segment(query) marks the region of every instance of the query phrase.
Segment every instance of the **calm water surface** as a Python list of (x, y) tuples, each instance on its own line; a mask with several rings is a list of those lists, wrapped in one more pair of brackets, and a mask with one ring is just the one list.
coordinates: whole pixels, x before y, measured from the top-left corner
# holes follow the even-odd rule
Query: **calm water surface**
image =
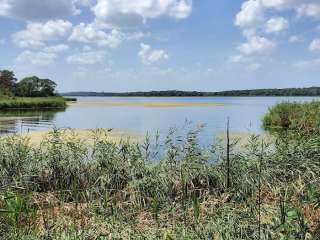
[[(206, 126), (202, 133), (204, 137), (209, 137), (225, 131), (227, 117), (231, 118), (231, 131), (238, 133), (262, 133), (261, 120), (263, 116), (271, 106), (283, 101), (300, 102), (316, 100), (320, 100), (320, 98), (304, 97), (217, 97), (199, 98), (195, 97), (173, 98), (146, 98), (136, 97), (132, 98), (108, 97), (104, 98), (100, 97), (78, 97), (78, 104), (72, 105), (62, 112), (0, 112), (0, 133), (7, 133), (37, 131), (42, 131), (52, 129), (53, 127), (62, 128), (93, 129), (91, 128), (107, 128), (126, 129), (144, 134), (148, 132), (155, 132), (158, 130), (163, 134), (167, 133), (170, 127), (176, 127), (181, 128), (186, 126), (186, 121), (192, 122), (193, 126), (200, 124), (205, 124)], [(158, 107), (146, 107), (135, 105), (126, 107), (125, 103), (133, 103), (206, 103), (223, 104), (223, 106), (214, 106)], [(102, 105), (109, 102), (124, 103), (122, 106), (118, 106)]]

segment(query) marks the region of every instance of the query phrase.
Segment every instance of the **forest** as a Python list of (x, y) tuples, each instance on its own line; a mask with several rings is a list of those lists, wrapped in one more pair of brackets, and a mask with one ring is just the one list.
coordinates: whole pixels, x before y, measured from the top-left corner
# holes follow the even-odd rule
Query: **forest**
[(123, 92), (119, 93), (109, 92), (74, 92), (62, 93), (62, 95), (67, 96), (92, 96), (111, 97), (115, 96), (122, 97), (203, 97), (226, 96), (320, 96), (320, 87), (311, 87), (307, 88), (296, 88), (274, 89), (264, 89), (242, 90), (235, 90), (216, 92), (209, 92), (187, 91), (170, 90), (164, 91), (149, 91), (145, 92), (141, 91), (135, 92)]

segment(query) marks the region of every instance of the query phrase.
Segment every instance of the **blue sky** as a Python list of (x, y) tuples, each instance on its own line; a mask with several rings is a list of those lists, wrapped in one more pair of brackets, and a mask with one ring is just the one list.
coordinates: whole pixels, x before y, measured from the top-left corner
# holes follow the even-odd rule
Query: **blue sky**
[(0, 69), (12, 69), (19, 78), (33, 75), (52, 79), (58, 83), (60, 91), (115, 91), (160, 90), (173, 89), (215, 91), (233, 89), (303, 87), (320, 85), (320, 0), (245, 0), (241, 1), (221, 0), (57, 0), (0, 0)]

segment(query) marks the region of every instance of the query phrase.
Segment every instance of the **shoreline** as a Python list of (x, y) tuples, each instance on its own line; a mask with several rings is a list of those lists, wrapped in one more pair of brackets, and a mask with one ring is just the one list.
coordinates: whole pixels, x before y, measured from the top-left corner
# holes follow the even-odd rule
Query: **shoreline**
[[(74, 137), (79, 140), (89, 145), (93, 144), (95, 133), (104, 140), (110, 140), (110, 142), (118, 143), (122, 141), (127, 141), (131, 143), (141, 142), (143, 138), (143, 135), (138, 133), (131, 130), (121, 129), (58, 129), (61, 134), (61, 137), (66, 140), (66, 139)], [(13, 136), (16, 136), (28, 139), (30, 144), (34, 145), (38, 145), (42, 142), (49, 138), (53, 131), (52, 129), (47, 131), (36, 131), (20, 133), (12, 133), (0, 135), (0, 138), (5, 138)]]

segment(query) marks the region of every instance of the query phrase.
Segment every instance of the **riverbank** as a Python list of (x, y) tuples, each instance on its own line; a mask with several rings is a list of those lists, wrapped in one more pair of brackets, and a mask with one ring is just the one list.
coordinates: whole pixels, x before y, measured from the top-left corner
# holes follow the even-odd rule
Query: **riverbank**
[(222, 133), (221, 140), (205, 146), (200, 143), (199, 131), (191, 129), (183, 136), (173, 131), (166, 136), (147, 136), (138, 141), (129, 141), (125, 138), (113, 139), (112, 134), (118, 133), (117, 129), (77, 130), (66, 129), (39, 133), (29, 133), (22, 135), (10, 135), (0, 138), (0, 236), (9, 240), (35, 240), (49, 237), (54, 240), (67, 239), (199, 239), (244, 239), (317, 239), (320, 233), (320, 212), (319, 203), (320, 181), (320, 135), (311, 131), (301, 134), (302, 129), (277, 133), (273, 132), (271, 137), (257, 136), (230, 135), (230, 141), (225, 140), (226, 133)]
[(67, 106), (66, 102), (67, 102), (65, 98), (57, 96), (58, 97), (13, 97), (3, 98), (5, 97), (0, 98), (0, 110), (5, 110), (30, 109), (34, 110), (45, 109), (57, 109), (66, 108)]
[[(226, 165), (228, 149), (218, 144), (204, 148), (197, 143), (197, 134), (191, 131), (186, 138), (170, 135), (160, 144), (147, 138), (142, 143), (131, 143), (127, 141), (111, 141), (103, 136), (110, 134), (108, 130), (96, 130), (82, 137), (71, 132), (65, 136), (64, 131), (56, 130), (46, 135), (39, 145), (30, 143), (29, 136), (14, 135), (0, 139), (0, 233), (5, 239), (41, 239), (48, 235), (53, 239), (90, 239), (203, 239), (254, 239), (257, 235), (264, 239), (297, 239), (297, 236), (306, 236), (298, 239), (311, 239), (318, 234), (320, 227), (318, 220), (320, 216), (318, 193), (320, 188), (319, 173), (320, 139), (318, 135), (289, 138), (275, 135), (276, 140), (268, 143), (256, 136), (249, 137), (246, 147), (237, 152), (235, 143), (231, 143), (229, 151), (230, 165)], [(162, 147), (166, 151), (158, 151)]]

